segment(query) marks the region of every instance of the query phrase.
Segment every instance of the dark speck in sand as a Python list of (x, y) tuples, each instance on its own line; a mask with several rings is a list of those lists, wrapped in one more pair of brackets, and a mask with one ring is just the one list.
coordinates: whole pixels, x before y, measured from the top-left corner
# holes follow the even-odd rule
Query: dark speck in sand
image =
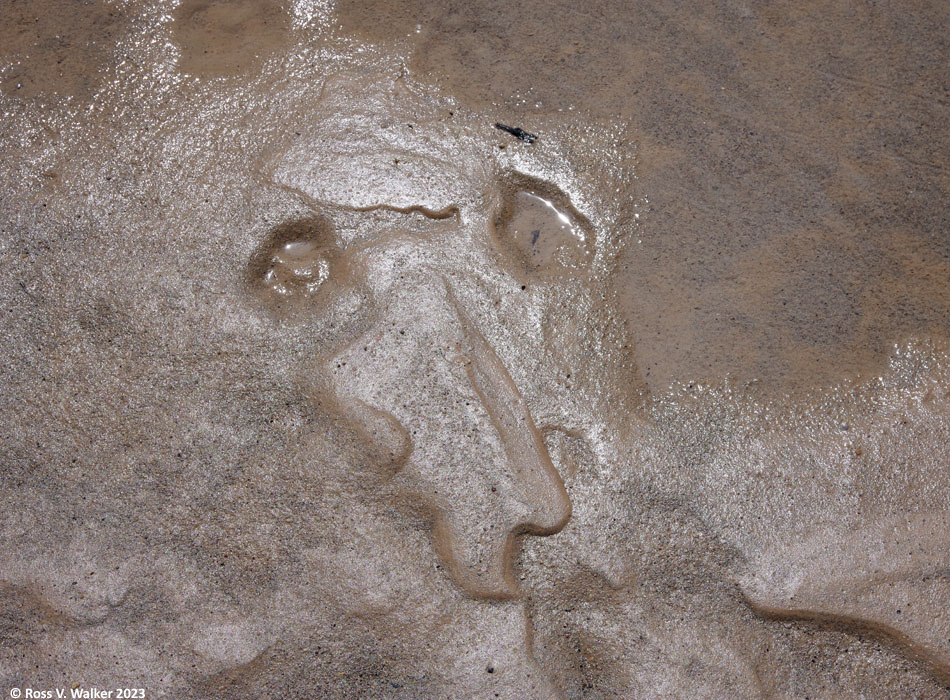
[(499, 123), (495, 123), (495, 127), (506, 132), (527, 143), (532, 144), (537, 140), (537, 135), (525, 131), (518, 127), (513, 127)]

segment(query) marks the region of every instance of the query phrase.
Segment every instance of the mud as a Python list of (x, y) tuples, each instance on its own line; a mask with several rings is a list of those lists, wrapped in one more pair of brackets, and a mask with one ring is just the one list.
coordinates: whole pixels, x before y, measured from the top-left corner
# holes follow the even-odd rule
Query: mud
[[(5, 271), (0, 289), (0, 689), (146, 688), (148, 698), (707, 698), (950, 698), (950, 323), (950, 245), (947, 238), (947, 12), (940, 6), (695, 4), (434, 3), (208, 2), (53, 3), (44, 10), (15, 1), (0, 5), (0, 263)], [(530, 143), (494, 127), (499, 121), (538, 136)]]
[(533, 0), (503, 4), (482, 0), (462, 3), (362, 2), (342, 0), (338, 10), (344, 28), (366, 38), (406, 47), (414, 71), (481, 109), (502, 108), (504, 117), (530, 127), (532, 115), (554, 112), (630, 120), (638, 148), (638, 177), (652, 213), (624, 257), (626, 273), (617, 280), (626, 317), (639, 329), (638, 360), (652, 387), (661, 391), (685, 378), (714, 382), (726, 374), (782, 393), (837, 383), (840, 378), (869, 379), (882, 370), (896, 338), (947, 332), (947, 209), (936, 204), (946, 198), (947, 70), (947, 11), (924, 3), (896, 6), (831, 1), (808, 5), (717, 2), (675, 7), (666, 2), (592, 3), (582, 8)]
[(0, 5), (0, 23), (4, 27), (0, 55), (3, 67), (0, 73), (0, 88), (5, 96), (30, 99), (79, 97), (90, 98), (114, 64), (113, 53), (116, 41), (129, 30), (129, 23), (122, 8), (99, 0), (56, 0), (42, 5), (24, 0), (9, 0)]
[(182, 72), (205, 76), (237, 75), (259, 67), (261, 63), (288, 44), (291, 17), (285, 4), (279, 0), (189, 0), (179, 4), (175, 10), (174, 29), (176, 42), (181, 52), (179, 67)]
[(592, 257), (590, 242), (594, 237), (589, 225), (571, 205), (565, 194), (541, 182), (534, 182), (519, 176), (508, 183), (509, 191), (492, 226), (493, 233), (499, 246), (507, 250), (525, 269), (526, 275), (566, 275), (582, 273)]

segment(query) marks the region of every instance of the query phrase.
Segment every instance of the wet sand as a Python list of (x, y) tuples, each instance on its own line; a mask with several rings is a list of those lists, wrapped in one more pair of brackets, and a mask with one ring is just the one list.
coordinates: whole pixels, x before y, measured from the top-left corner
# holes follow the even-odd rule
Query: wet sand
[[(939, 5), (824, 4), (500, 3), (214, 2), (26, 3), (0, 4), (0, 255), (3, 265), (0, 397), (0, 688), (145, 687), (148, 697), (599, 698), (950, 698), (950, 236), (947, 169), (950, 11)], [(538, 135), (533, 143), (494, 127), (499, 121)]]
[(754, 379), (781, 391), (834, 384), (844, 376), (869, 379), (882, 369), (895, 341), (920, 334), (947, 334), (948, 288), (946, 137), (948, 129), (947, 13), (925, 3), (888, 7), (873, 3), (824, 2), (803, 7), (791, 2), (760, 8), (744, 3), (712, 3), (678, 8), (663, 2), (595, 3), (582, 7), (528, 1), (503, 5), (487, 1), (461, 4), (341, 2), (343, 28), (375, 41), (403, 41), (410, 47), (412, 68), (474, 105), (497, 106), (528, 121), (536, 114), (572, 110), (581, 119), (589, 116), (628, 120), (638, 156), (638, 178), (651, 207), (617, 281), (626, 314), (637, 329), (640, 365), (655, 389), (683, 380)]

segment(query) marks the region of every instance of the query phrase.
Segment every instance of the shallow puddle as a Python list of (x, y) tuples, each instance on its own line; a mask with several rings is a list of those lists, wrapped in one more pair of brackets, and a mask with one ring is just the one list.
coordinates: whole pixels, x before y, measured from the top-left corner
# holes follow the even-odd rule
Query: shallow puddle
[(558, 269), (580, 269), (590, 260), (586, 233), (578, 222), (565, 212), (561, 211), (549, 200), (530, 192), (519, 192), (512, 198), (510, 214), (501, 226), (497, 234), (514, 250), (527, 269), (531, 271), (554, 271)]

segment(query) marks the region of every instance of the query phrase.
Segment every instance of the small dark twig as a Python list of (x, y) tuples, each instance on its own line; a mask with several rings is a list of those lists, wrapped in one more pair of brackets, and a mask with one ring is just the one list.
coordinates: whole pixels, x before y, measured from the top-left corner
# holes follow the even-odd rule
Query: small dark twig
[(495, 127), (508, 133), (525, 142), (530, 144), (535, 142), (537, 139), (537, 135), (525, 131), (518, 127), (513, 127), (499, 123), (495, 123)]

